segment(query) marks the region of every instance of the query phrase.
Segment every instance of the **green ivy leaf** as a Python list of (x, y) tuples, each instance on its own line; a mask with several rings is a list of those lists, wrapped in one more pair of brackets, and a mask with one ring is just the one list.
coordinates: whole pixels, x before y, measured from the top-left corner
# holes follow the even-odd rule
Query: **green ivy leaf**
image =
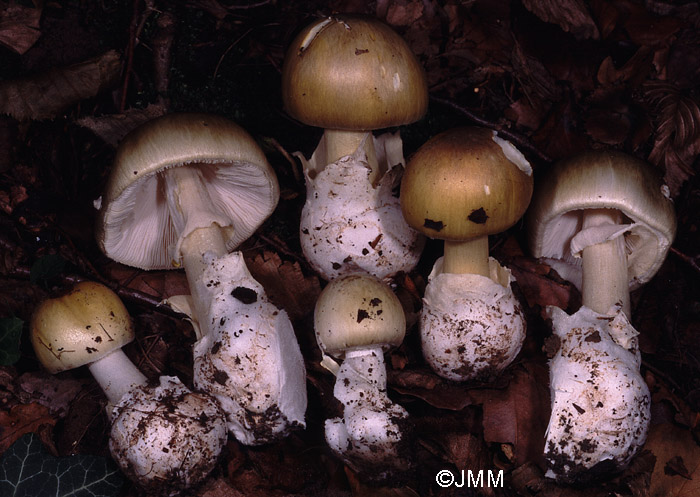
[(55, 458), (47, 452), (35, 433), (28, 433), (16, 441), (5, 453), (0, 461), (0, 495), (4, 497), (35, 497), (39, 496), (66, 497), (117, 497), (123, 483), (123, 476), (112, 461), (102, 457), (83, 455)]
[(58, 254), (48, 254), (41, 257), (35, 261), (30, 270), (30, 283), (36, 283), (41, 280), (46, 280), (59, 275), (63, 272), (66, 265), (66, 260)]
[(15, 317), (10, 318), (0, 318), (0, 366), (4, 366), (11, 365), (18, 361), (20, 357), (20, 353), (19, 348), (23, 325), (23, 321)]

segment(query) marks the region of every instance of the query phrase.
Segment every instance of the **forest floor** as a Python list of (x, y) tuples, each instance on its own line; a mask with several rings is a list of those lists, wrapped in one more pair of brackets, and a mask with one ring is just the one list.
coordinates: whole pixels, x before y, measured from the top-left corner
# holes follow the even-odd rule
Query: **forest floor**
[[(50, 456), (109, 456), (105, 398), (85, 367), (51, 376), (40, 367), (29, 341), (29, 320), (37, 303), (64, 292), (81, 279), (102, 282), (119, 293), (134, 319), (137, 339), (124, 350), (149, 378), (175, 374), (191, 387), (193, 326), (159, 302), (188, 290), (183, 271), (142, 271), (113, 262), (101, 253), (95, 240), (96, 211), (92, 204), (103, 192), (117, 145), (127, 132), (147, 120), (172, 111), (197, 111), (222, 115), (238, 123), (258, 141), (277, 175), (281, 192), (279, 206), (263, 226), (240, 247), (252, 274), (292, 319), (306, 364), (309, 401), (306, 428), (273, 445), (250, 448), (231, 439), (208, 481), (188, 493), (193, 496), (498, 496), (700, 496), (700, 183), (700, 7), (698, 2), (661, 0), (459, 0), (297, 1), (151, 0), (53, 1), (0, 1), (0, 318), (0, 456), (26, 433), (35, 433)], [(434, 375), (421, 357), (416, 319), (430, 269), (443, 250), (440, 241), (429, 241), (417, 269), (394, 278), (395, 289), (408, 313), (410, 327), (403, 345), (387, 355), (389, 396), (408, 410), (415, 428), (415, 471), (404, 480), (369, 483), (334, 457), (324, 442), (323, 421), (337, 414), (331, 374), (322, 368), (313, 330), (313, 309), (324, 284), (303, 258), (297, 232), (306, 192), (295, 151), (311, 156), (322, 131), (293, 120), (283, 110), (280, 77), (287, 46), (304, 25), (336, 12), (357, 12), (379, 17), (403, 36), (426, 70), (430, 95), (429, 113), (419, 122), (400, 127), (406, 159), (437, 132), (469, 124), (491, 128), (519, 147), (533, 166), (536, 184), (556, 161), (590, 149), (615, 148), (653, 164), (669, 187), (678, 220), (677, 236), (661, 269), (649, 283), (632, 293), (632, 323), (639, 332), (643, 374), (652, 394), (652, 422), (647, 443), (626, 471), (577, 485), (559, 485), (544, 478), (543, 438), (550, 414), (548, 367), (551, 331), (544, 309), (550, 304), (574, 312), (582, 303), (579, 291), (528, 252), (523, 222), (491, 238), (491, 255), (510, 268), (518, 282), (513, 286), (527, 316), (528, 334), (519, 357), (494, 383), (452, 383)], [(438, 487), (435, 477), (440, 469), (504, 472), (504, 487)], [(116, 495), (137, 496), (142, 492), (126, 479)]]

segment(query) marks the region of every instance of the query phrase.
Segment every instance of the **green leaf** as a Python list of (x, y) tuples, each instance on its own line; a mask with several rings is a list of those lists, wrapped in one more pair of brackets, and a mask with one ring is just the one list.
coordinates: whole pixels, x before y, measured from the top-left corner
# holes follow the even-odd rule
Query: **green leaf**
[(23, 321), (15, 317), (10, 318), (0, 318), (0, 366), (5, 366), (13, 364), (20, 359), (20, 355), (19, 348), (23, 325)]
[(35, 261), (30, 270), (30, 283), (36, 283), (41, 280), (46, 280), (59, 275), (63, 272), (67, 261), (59, 255), (55, 254), (48, 254), (41, 257)]
[(123, 476), (112, 461), (102, 457), (83, 455), (56, 458), (49, 454), (44, 448), (37, 435), (28, 433), (16, 441), (5, 453), (0, 461), (0, 495), (4, 497), (36, 497), (40, 496), (65, 497), (113, 497), (117, 496), (123, 483)]

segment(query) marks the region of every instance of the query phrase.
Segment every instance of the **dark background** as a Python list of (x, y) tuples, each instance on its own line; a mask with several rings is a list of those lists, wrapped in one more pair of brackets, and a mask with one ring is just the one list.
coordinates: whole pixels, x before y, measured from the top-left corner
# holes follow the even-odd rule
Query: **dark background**
[[(165, 297), (186, 292), (184, 273), (144, 272), (113, 263), (100, 253), (94, 240), (95, 200), (102, 192), (117, 143), (130, 128), (167, 111), (202, 111), (224, 115), (243, 126), (262, 146), (280, 181), (281, 199), (277, 211), (242, 248), (252, 273), (293, 320), (307, 365), (309, 396), (307, 429), (274, 446), (249, 448), (230, 441), (213, 475), (192, 496), (370, 495), (383, 496), (447, 495), (632, 496), (698, 495), (700, 452), (697, 442), (700, 403), (700, 288), (697, 157), (700, 150), (700, 5), (694, 1), (404, 0), (308, 2), (144, 1), (0, 1), (0, 316), (23, 320), (18, 360), (0, 368), (0, 453), (25, 432), (37, 432), (51, 453), (108, 455), (104, 397), (85, 368), (51, 377), (39, 368), (28, 340), (28, 321), (36, 304), (84, 278), (103, 282), (121, 294), (136, 322), (137, 340), (125, 350), (150, 378), (173, 373), (191, 385), (192, 326), (157, 303)], [(536, 182), (554, 161), (591, 148), (617, 148), (652, 163), (670, 186), (678, 217), (678, 235), (666, 262), (653, 281), (632, 295), (633, 323), (640, 333), (644, 375), (653, 394), (653, 424), (647, 445), (626, 473), (598, 479), (586, 487), (559, 487), (543, 479), (541, 452), (549, 411), (547, 356), (550, 332), (541, 310), (551, 303), (574, 311), (580, 303), (578, 291), (528, 254), (521, 224), (491, 239), (492, 254), (512, 269), (519, 282), (515, 289), (528, 315), (528, 338), (519, 359), (493, 384), (452, 384), (438, 378), (421, 363), (416, 327), (410, 328), (404, 345), (388, 356), (390, 396), (410, 411), (417, 435), (415, 476), (371, 484), (336, 461), (323, 441), (323, 420), (339, 413), (332, 397), (333, 377), (320, 367), (312, 326), (314, 300), (323, 285), (301, 257), (297, 232), (305, 191), (294, 151), (310, 156), (323, 131), (294, 122), (282, 109), (279, 78), (286, 47), (303, 26), (332, 12), (363, 12), (383, 19), (405, 38), (427, 71), (431, 100), (428, 114), (422, 121), (400, 128), (407, 157), (431, 136), (457, 125), (479, 125), (495, 129), (518, 146), (534, 165)], [(507, 489), (438, 489), (434, 474), (442, 468), (505, 470)], [(428, 273), (442, 245), (430, 242), (416, 272), (396, 277), (397, 292), (414, 320)], [(139, 495), (139, 490), (126, 483), (122, 495)], [(3, 339), (3, 348), (17, 347), (17, 340)]]

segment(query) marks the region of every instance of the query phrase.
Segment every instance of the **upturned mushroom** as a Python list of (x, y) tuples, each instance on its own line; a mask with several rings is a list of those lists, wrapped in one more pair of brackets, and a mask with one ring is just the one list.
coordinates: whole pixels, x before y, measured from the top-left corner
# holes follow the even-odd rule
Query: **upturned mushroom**
[(81, 282), (66, 295), (45, 301), (36, 308), (31, 321), (31, 340), (38, 359), (49, 372), (56, 373), (86, 365), (109, 399), (107, 414), (111, 422), (110, 451), (124, 473), (152, 495), (175, 495), (203, 480), (214, 467), (227, 438), (225, 418), (216, 401), (209, 395), (191, 392), (176, 376), (162, 376), (158, 385), (151, 385), (120, 348), (135, 338), (130, 316), (118, 296), (103, 285), (91, 282)]
[(341, 15), (318, 20), (303, 30), (291, 44), (285, 58), (282, 77), (282, 93), (285, 109), (293, 117), (306, 124), (324, 128), (324, 135), (309, 161), (298, 153), (303, 165), (307, 188), (307, 195), (301, 218), (300, 237), (304, 255), (314, 269), (326, 280), (359, 271), (368, 272), (380, 278), (388, 278), (400, 271), (410, 271), (417, 263), (425, 240), (407, 226), (401, 215), (395, 190), (399, 183), (404, 162), (401, 139), (398, 134), (385, 134), (375, 138), (370, 131), (415, 122), (427, 112), (428, 94), (424, 71), (402, 38), (389, 27), (374, 18), (355, 15)]
[(97, 239), (104, 253), (118, 262), (144, 269), (171, 269), (184, 266), (191, 295), (170, 298), (169, 303), (192, 319), (198, 341), (194, 344), (194, 383), (197, 388), (215, 395), (225, 410), (230, 431), (243, 443), (252, 445), (270, 442), (284, 436), (294, 427), (303, 427), (306, 398), (304, 364), (292, 326), (286, 313), (269, 302), (262, 287), (251, 276), (240, 253), (229, 253), (254, 232), (276, 207), (279, 194), (276, 176), (255, 141), (239, 126), (221, 117), (201, 114), (171, 114), (147, 123), (128, 135), (119, 146), (100, 210)]
[[(323, 364), (337, 375), (333, 394), (343, 405), (343, 417), (326, 420), (325, 426), (326, 440), (333, 451), (351, 467), (371, 478), (384, 477), (407, 469), (410, 465), (408, 457), (409, 437), (406, 410), (391, 401), (386, 393), (387, 381), (383, 352), (402, 343), (405, 333), (406, 321), (400, 302), (388, 286), (372, 276), (361, 273), (338, 278), (327, 285), (320, 295), (315, 308), (314, 324), (317, 341), (324, 355)], [(341, 359), (343, 364), (339, 366), (328, 355)]]
[(422, 348), (425, 359), (438, 374), (450, 380), (487, 379), (497, 375), (510, 364), (519, 352), (525, 337), (525, 323), (521, 308), (510, 287), (512, 279), (511, 272), (489, 256), (488, 235), (504, 231), (516, 223), (529, 204), (533, 187), (532, 170), (527, 160), (513, 145), (497, 136), (495, 132), (483, 128), (463, 127), (444, 132), (427, 141), (409, 161), (401, 185), (401, 207), (408, 224), (431, 238), (444, 239), (444, 256), (437, 260), (429, 277), (420, 318)]
[(552, 413), (547, 432), (545, 455), (550, 467), (546, 475), (564, 481), (583, 480), (605, 468), (612, 471), (624, 468), (644, 443), (650, 419), (650, 397), (648, 388), (639, 370), (641, 364), (636, 330), (630, 324), (630, 291), (651, 279), (663, 262), (675, 235), (676, 225), (674, 210), (667, 188), (655, 172), (647, 163), (618, 151), (592, 151), (557, 163), (539, 186), (528, 214), (530, 248), (534, 256), (544, 258), (562, 275), (578, 285), (582, 292), (583, 307), (571, 317), (556, 307), (548, 308), (554, 331), (561, 341), (561, 347), (550, 363), (550, 379), (552, 398)]

